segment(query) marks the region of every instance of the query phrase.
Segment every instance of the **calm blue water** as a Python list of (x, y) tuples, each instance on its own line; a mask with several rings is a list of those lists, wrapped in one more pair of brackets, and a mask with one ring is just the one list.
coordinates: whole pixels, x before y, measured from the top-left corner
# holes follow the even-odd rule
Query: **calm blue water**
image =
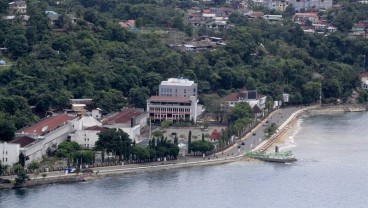
[(368, 113), (349, 113), (345, 114), (316, 116), (299, 120), (298, 124), (289, 135), (282, 149), (291, 149), (299, 160), (293, 164), (275, 164), (255, 161), (249, 162), (239, 162), (223, 165), (176, 170), (172, 170), (139, 175), (111, 178), (86, 183), (48, 186), (40, 188), (0, 191), (0, 208), (8, 208), (81, 207), (91, 208), (118, 207), (177, 208), (200, 207), (242, 208), (247, 207), (257, 208), (284, 207), (292, 208), (343, 207), (363, 208), (368, 206), (368, 167), (367, 163), (368, 155)]

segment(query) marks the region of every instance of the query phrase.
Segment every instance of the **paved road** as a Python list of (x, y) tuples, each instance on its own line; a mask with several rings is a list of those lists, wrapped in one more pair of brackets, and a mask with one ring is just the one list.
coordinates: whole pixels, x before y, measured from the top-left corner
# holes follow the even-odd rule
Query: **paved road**
[[(265, 135), (264, 131), (267, 127), (267, 125), (269, 125), (273, 123), (275, 123), (278, 127), (282, 125), (292, 114), (301, 109), (301, 107), (290, 107), (288, 108), (280, 109), (274, 112), (270, 115), (264, 120), (248, 134), (244, 137), (239, 140), (236, 145), (224, 152), (224, 156), (242, 154), (248, 151), (249, 151), (257, 146), (262, 142), (265, 140)], [(268, 121), (268, 123), (265, 122)], [(222, 153), (221, 156), (223, 156)], [(241, 144), (243, 143), (244, 145)]]
[[(280, 109), (274, 112), (267, 118), (263, 121), (248, 134), (244, 137), (237, 141), (237, 143), (223, 153), (217, 153), (216, 156), (219, 159), (240, 155), (252, 149), (264, 141), (265, 136), (264, 129), (268, 127), (262, 125), (266, 123), (266, 120), (268, 120), (268, 124), (276, 123), (278, 127), (283, 123), (295, 112), (301, 109), (300, 107), (291, 107), (289, 108)], [(202, 157), (189, 156), (191, 157), (179, 157), (179, 159), (175, 161), (160, 162), (156, 162), (143, 164), (134, 164), (114, 166), (94, 168), (93, 167), (94, 171), (110, 169), (136, 168), (141, 167), (156, 165), (171, 163), (175, 163), (178, 164), (188, 162), (204, 161)], [(61, 171), (56, 171), (52, 172), (48, 172), (46, 177), (57, 177), (65, 174)], [(214, 155), (206, 156), (205, 160), (209, 158), (214, 159)], [(31, 173), (30, 176), (32, 178), (35, 176)], [(4, 178), (11, 178), (9, 177), (1, 177)], [(42, 178), (40, 175), (38, 178)], [(242, 148), (237, 148), (240, 146)], [(241, 144), (244, 143), (244, 145)]]

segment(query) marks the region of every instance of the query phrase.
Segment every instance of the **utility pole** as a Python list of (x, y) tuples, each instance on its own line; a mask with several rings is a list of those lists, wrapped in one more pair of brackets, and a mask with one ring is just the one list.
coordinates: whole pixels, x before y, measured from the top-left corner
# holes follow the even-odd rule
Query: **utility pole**
[(322, 101), (321, 103), (322, 97), (322, 82), (320, 82), (320, 91), (319, 100), (319, 104), (322, 105)]

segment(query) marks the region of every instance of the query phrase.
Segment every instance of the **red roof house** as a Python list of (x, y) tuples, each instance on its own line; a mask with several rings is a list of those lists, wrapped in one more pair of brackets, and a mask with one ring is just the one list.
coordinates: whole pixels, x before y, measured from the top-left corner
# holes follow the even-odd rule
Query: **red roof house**
[(103, 119), (102, 122), (104, 124), (125, 124), (130, 123), (132, 118), (142, 115), (145, 112), (141, 109), (127, 109), (113, 115), (113, 116)]
[(217, 131), (219, 130), (215, 129), (210, 136), (210, 140), (213, 142), (219, 140), (221, 136), (221, 133)]

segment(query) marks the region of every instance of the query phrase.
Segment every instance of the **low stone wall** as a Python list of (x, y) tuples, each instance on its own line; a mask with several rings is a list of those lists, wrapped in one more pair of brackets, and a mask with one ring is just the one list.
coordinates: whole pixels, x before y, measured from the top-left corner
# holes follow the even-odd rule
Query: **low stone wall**
[(176, 163), (167, 164), (161, 165), (147, 166), (143, 167), (131, 168), (113, 169), (109, 170), (102, 170), (94, 174), (98, 175), (98, 177), (106, 177), (119, 175), (132, 174), (142, 173), (155, 171), (162, 170), (166, 170), (191, 167), (202, 166), (216, 165), (228, 163), (233, 162), (240, 159), (242, 157), (238, 156), (236, 157), (230, 157), (225, 159), (205, 160), (196, 162)]

